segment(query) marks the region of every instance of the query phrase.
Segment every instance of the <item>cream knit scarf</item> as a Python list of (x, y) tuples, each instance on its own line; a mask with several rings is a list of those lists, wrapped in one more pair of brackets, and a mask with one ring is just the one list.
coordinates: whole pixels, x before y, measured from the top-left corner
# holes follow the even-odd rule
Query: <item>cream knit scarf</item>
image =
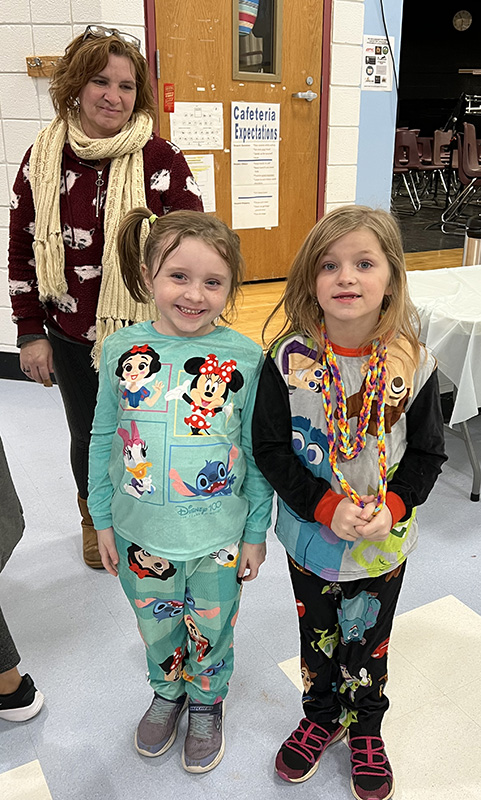
[(91, 139), (83, 133), (78, 114), (72, 113), (66, 123), (58, 117), (38, 134), (30, 156), (29, 176), (35, 209), (35, 233), (33, 245), (40, 298), (44, 300), (61, 298), (67, 291), (65, 275), (65, 254), (60, 221), (60, 185), (63, 148), (67, 139), (75, 154), (85, 161), (111, 159), (104, 218), (104, 245), (102, 261), (102, 279), (97, 309), (96, 338), (92, 356), (94, 364), (98, 367), (103, 339), (112, 332), (131, 323), (157, 318), (158, 314), (154, 303), (140, 304), (133, 301), (124, 284), (121, 276), (116, 241), (119, 224), (124, 215), (132, 208), (146, 205), (143, 157), (142, 150), (152, 134), (152, 119), (143, 112), (137, 112), (117, 135), (111, 138)]

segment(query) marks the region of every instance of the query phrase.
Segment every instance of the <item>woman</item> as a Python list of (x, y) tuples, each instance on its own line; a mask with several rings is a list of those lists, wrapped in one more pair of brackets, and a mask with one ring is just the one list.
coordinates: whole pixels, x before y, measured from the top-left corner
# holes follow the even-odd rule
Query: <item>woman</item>
[(84, 560), (90, 567), (102, 568), (96, 537), (87, 508), (88, 447), (98, 384), (96, 369), (103, 339), (111, 332), (128, 324), (155, 317), (155, 305), (134, 303), (120, 278), (116, 244), (118, 224), (129, 208), (148, 205), (159, 216), (175, 209), (203, 210), (199, 192), (180, 149), (152, 133), (155, 110), (148, 65), (139, 50), (140, 42), (134, 36), (99, 26), (88, 26), (84, 34), (75, 38), (67, 48), (54, 73), (50, 90), (57, 117), (40, 134), (25, 155), (15, 182), (11, 206), (9, 261), (9, 281), (14, 320), (17, 324), (21, 369), (30, 379), (48, 386), (53, 371), (61, 392), (71, 436), (71, 460), (82, 518)]

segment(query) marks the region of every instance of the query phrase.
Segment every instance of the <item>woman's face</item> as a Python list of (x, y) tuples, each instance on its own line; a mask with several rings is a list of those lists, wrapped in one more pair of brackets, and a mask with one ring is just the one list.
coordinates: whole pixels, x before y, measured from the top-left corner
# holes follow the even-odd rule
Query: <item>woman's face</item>
[(81, 125), (86, 135), (91, 138), (108, 138), (117, 134), (130, 118), (133, 112), (136, 98), (136, 78), (134, 65), (130, 59), (125, 56), (110, 54), (107, 65), (97, 74), (91, 77), (87, 84), (81, 89), (79, 96)]

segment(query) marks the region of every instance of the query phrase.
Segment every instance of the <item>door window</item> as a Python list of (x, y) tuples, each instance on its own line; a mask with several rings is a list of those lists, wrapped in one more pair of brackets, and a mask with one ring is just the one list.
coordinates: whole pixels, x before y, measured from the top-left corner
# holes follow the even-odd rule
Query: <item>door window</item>
[(233, 0), (233, 78), (237, 80), (250, 81), (261, 81), (280, 82), (281, 77), (282, 0)]

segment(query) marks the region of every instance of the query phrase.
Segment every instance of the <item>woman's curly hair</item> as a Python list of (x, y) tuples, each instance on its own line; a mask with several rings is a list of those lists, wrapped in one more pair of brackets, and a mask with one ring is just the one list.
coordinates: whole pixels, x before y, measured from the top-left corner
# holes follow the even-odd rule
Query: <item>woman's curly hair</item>
[(60, 58), (54, 71), (49, 90), (55, 110), (60, 117), (66, 121), (69, 112), (78, 108), (80, 91), (91, 79), (105, 68), (111, 54), (128, 58), (134, 66), (136, 85), (136, 98), (133, 113), (143, 110), (155, 121), (157, 113), (150, 79), (149, 66), (145, 58), (133, 44), (125, 42), (114, 34), (107, 37), (89, 37), (84, 40), (83, 34), (74, 39), (66, 48), (64, 56)]

